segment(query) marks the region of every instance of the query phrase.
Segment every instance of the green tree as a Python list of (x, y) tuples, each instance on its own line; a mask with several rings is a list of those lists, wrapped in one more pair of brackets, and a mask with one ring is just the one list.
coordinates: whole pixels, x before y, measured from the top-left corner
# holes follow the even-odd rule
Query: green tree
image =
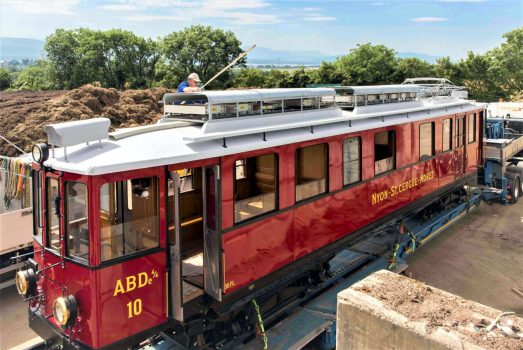
[(390, 83), (397, 66), (397, 58), (394, 50), (388, 48), (382, 45), (373, 45), (367, 43), (350, 50), (348, 54), (337, 59), (335, 63), (344, 76), (343, 85), (370, 85)]
[(523, 90), (523, 26), (503, 35), (506, 41), (498, 47), (490, 51), (488, 54), (492, 59), (489, 71), (497, 83), (500, 88), (506, 96), (514, 96), (520, 94)]
[[(201, 25), (195, 25), (178, 32), (173, 32), (162, 39), (160, 45), (160, 52), (165, 60), (161, 73), (163, 85), (174, 86), (172, 77), (176, 78), (177, 83), (184, 79), (192, 72), (197, 72), (204, 83), (238, 56), (242, 52), (241, 43), (232, 32)], [(231, 73), (228, 70), (212, 83), (211, 88), (222, 88), (228, 85)], [(237, 65), (244, 65), (245, 59), (241, 59)]]
[(403, 82), (406, 78), (429, 77), (435, 75), (431, 64), (423, 60), (413, 57), (409, 58), (403, 58), (399, 60), (394, 76), (395, 82), (399, 83)]
[(325, 61), (320, 64), (319, 68), (314, 71), (313, 79), (313, 83), (318, 84), (341, 84), (343, 81), (343, 74), (340, 70), (337, 64)]
[(51, 77), (59, 87), (68, 89), (96, 81), (107, 87), (126, 88), (143, 88), (154, 84), (155, 66), (158, 60), (156, 42), (137, 36), (131, 32), (118, 29), (114, 29), (107, 31), (96, 31), (83, 28), (72, 30), (58, 29), (46, 39), (45, 48), (50, 65)]
[(265, 87), (268, 88), (277, 88), (288, 87), (288, 82), (290, 78), (290, 74), (289, 71), (277, 69), (271, 69), (267, 75), (266, 79), (266, 83)]
[(251, 68), (243, 68), (236, 72), (234, 79), (234, 87), (264, 87), (266, 84), (266, 75), (261, 69)]
[(11, 86), (12, 82), (12, 78), (11, 73), (7, 68), (1, 67), (0, 68), (0, 91), (3, 90), (7, 89)]
[(57, 88), (52, 82), (50, 76), (50, 71), (49, 62), (41, 60), (21, 71), (16, 80), (13, 84), (13, 87), (19, 90), (52, 90)]
[(496, 79), (492, 75), (490, 68), (492, 64), (492, 58), (488, 55), (475, 54), (472, 52), (468, 52), (467, 57), (459, 62), (460, 71), (463, 79), (463, 85), (467, 88), (470, 98), (486, 102), (497, 101), (501, 97), (505, 97), (497, 85)]
[(434, 68), (434, 73), (436, 77), (450, 79), (454, 84), (461, 85), (462, 83), (462, 74), (459, 65), (452, 62), (450, 57), (446, 56), (437, 59)]

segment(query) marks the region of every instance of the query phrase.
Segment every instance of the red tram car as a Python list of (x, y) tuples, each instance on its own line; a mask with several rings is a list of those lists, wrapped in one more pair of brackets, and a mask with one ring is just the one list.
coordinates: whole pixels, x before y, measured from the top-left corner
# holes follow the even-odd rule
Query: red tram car
[(256, 297), (264, 311), (308, 288), (302, 276), (329, 268), (324, 264), (355, 237), (397, 215), (465, 185), (476, 183), (477, 169), (483, 164), (483, 139), (484, 105), (452, 97), (420, 98), (420, 87), (414, 85), (382, 86), (303, 89), (272, 89), (171, 94), (164, 95), (165, 116), (158, 124), (108, 132), (110, 121), (102, 118), (45, 126), (49, 143), (33, 147), (34, 215), (34, 256), (28, 268), (17, 273), (17, 288), (28, 300), (30, 326), (52, 347), (100, 349), (129, 347), (167, 329), (186, 347), (214, 346), (217, 338), (253, 330), (247, 304)]

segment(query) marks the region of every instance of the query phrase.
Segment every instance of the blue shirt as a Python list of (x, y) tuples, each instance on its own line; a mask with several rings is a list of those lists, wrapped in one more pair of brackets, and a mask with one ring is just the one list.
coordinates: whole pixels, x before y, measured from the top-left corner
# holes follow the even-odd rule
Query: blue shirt
[(182, 81), (184, 82), (180, 83), (176, 91), (178, 93), (183, 93), (185, 88), (188, 87), (189, 87), (189, 85), (187, 81)]

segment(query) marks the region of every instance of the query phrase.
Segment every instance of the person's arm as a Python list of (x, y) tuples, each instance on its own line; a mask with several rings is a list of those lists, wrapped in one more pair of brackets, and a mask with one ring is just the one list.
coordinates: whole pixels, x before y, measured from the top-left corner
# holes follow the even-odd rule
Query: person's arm
[(183, 92), (198, 92), (202, 90), (198, 87), (185, 87), (183, 90)]

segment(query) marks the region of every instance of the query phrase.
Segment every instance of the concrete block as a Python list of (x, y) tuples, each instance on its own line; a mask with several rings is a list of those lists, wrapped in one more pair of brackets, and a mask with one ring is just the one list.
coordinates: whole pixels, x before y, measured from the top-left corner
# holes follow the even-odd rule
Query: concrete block
[[(445, 349), (475, 350), (480, 349), (523, 349), (523, 340), (509, 337), (496, 327), (488, 333), (485, 328), (502, 312), (481, 304), (461, 298), (450, 293), (434, 288), (415, 280), (382, 269), (338, 294), (337, 301), (337, 350), (344, 350), (380, 350), (399, 349), (403, 350), (416, 349), (440, 350)], [(523, 329), (523, 319), (510, 315), (500, 319), (501, 323), (511, 322), (516, 333)]]

